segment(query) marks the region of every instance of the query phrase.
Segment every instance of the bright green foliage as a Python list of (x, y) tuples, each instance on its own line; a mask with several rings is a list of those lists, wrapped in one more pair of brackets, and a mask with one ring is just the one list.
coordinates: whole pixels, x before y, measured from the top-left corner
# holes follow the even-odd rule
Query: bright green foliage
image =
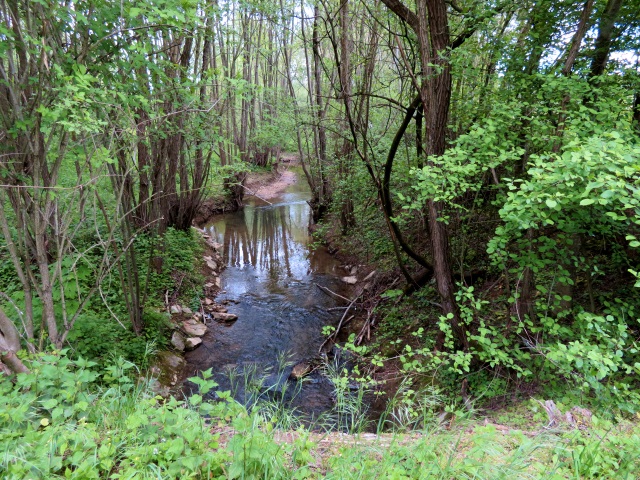
[(150, 392), (145, 382), (137, 382), (138, 372), (131, 363), (119, 360), (101, 369), (94, 362), (69, 360), (62, 351), (39, 356), (30, 364), (31, 373), (18, 375), (16, 385), (4, 376), (0, 386), (0, 474), (6, 479), (71, 478), (75, 479), (108, 478), (172, 479), (180, 478), (259, 479), (308, 479), (393, 478), (399, 479), (502, 478), (633, 478), (640, 465), (637, 453), (640, 443), (637, 425), (625, 423), (615, 427), (594, 417), (589, 430), (547, 431), (533, 438), (516, 429), (504, 433), (491, 424), (470, 429), (464, 424), (450, 431), (435, 427), (405, 436), (397, 434), (378, 437), (339, 436), (340, 445), (327, 447), (327, 439), (301, 429), (286, 434), (293, 441), (276, 440), (277, 432), (271, 419), (246, 412), (243, 407), (229, 400), (228, 393), (218, 392), (221, 402), (209, 403), (205, 400), (216, 386), (208, 370), (192, 380), (200, 390), (185, 403), (173, 398), (165, 401)]
[[(152, 346), (164, 345), (163, 295), (198, 306), (202, 281), (195, 261), (202, 253), (194, 236), (165, 227), (188, 229), (208, 172), (225, 177), (216, 187), (238, 192), (248, 162), (266, 166), (286, 147), (300, 151), (312, 190), (347, 235), (342, 250), (357, 254), (386, 275), (398, 264), (404, 269), (382, 297), (377, 320), (383, 352), (395, 360), (406, 378), (380, 425), (424, 426), (449, 394), (448, 412), (460, 413), (458, 392), (469, 384), (471, 400), (504, 396), (515, 383), (530, 382), (539, 391), (567, 396), (569, 403), (599, 401), (615, 413), (640, 411), (638, 334), (640, 270), (640, 172), (638, 71), (613, 57), (603, 75), (591, 75), (596, 41), (608, 2), (595, 2), (573, 66), (561, 72), (584, 2), (406, 2), (408, 8), (425, 7), (431, 21), (435, 3), (445, 9), (452, 42), (444, 51), (454, 80), (439, 93), (453, 92), (449, 113), (433, 122), (431, 105), (412, 113), (391, 166), (388, 155), (397, 127), (417, 89), (428, 87), (444, 70), (420, 56), (429, 48), (382, 2), (212, 2), (197, 0), (59, 2), (16, 0), (1, 3), (0, 45), (2, 130), (0, 207), (7, 217), (0, 247), (0, 301), (31, 351), (71, 343), (74, 358), (43, 356), (15, 387), (2, 383), (6, 411), (2, 462), (12, 476), (113, 476), (275, 478), (288, 475), (287, 467), (309, 463), (308, 447), (282, 448), (268, 436), (275, 422), (266, 409), (250, 415), (235, 406), (213, 407), (205, 400), (210, 381), (206, 374), (186, 406), (174, 400), (163, 404), (134, 384), (131, 364), (120, 361), (99, 375), (90, 361), (116, 356), (143, 365)], [(459, 461), (450, 442), (393, 450), (400, 457), (380, 466), (375, 452), (333, 460), (330, 475), (400, 478), (490, 476), (492, 465), (505, 479), (538, 472), (562, 476), (594, 476), (633, 470), (611, 445), (577, 434), (578, 449), (553, 446), (553, 460), (534, 465), (523, 460), (536, 447), (517, 437), (523, 449), (498, 447), (490, 428), (464, 448), (469, 454)], [(340, 426), (359, 432), (367, 423), (362, 401), (365, 386), (378, 386), (369, 374), (360, 375), (355, 393), (348, 373), (333, 371)], [(457, 293), (448, 297), (428, 282), (409, 300), (404, 299), (402, 277), (417, 279), (438, 254), (451, 257), (440, 276), (456, 273)], [(638, 51), (637, 0), (628, 0), (613, 27), (613, 53)], [(227, 453), (213, 452), (195, 442), (217, 442), (198, 413), (210, 414), (213, 422), (234, 415), (233, 427), (246, 437), (233, 436)], [(430, 245), (427, 202), (448, 228), (441, 242)], [(435, 129), (446, 124), (446, 153), (427, 158)], [(452, 328), (455, 319), (464, 329), (470, 346), (459, 351), (460, 337)], [(392, 221), (405, 236), (401, 253), (399, 235), (388, 231)], [(375, 353), (370, 360), (378, 368), (387, 360)], [(391, 200), (381, 193), (388, 174)], [(524, 315), (518, 310), (525, 299), (532, 306)], [(294, 475), (301, 477), (315, 473), (301, 467)], [(329, 218), (321, 231), (336, 232)], [(350, 345), (357, 355), (368, 353), (361, 346)], [(444, 340), (434, 352), (435, 336)]]
[(634, 215), (640, 207), (640, 199), (638, 174), (640, 170), (640, 145), (634, 144), (631, 136), (614, 131), (607, 134), (570, 142), (561, 155), (532, 157), (533, 163), (526, 180), (515, 180), (507, 184), (510, 191), (500, 213), (506, 225), (498, 230), (498, 238), (516, 230), (537, 229), (552, 225), (564, 233), (584, 233), (590, 235), (611, 235), (621, 231), (627, 231), (640, 223), (639, 219)]
[[(137, 251), (138, 267), (141, 280), (149, 298), (148, 307), (144, 314), (145, 328), (141, 336), (136, 335), (127, 320), (127, 312), (120, 285), (114, 271), (101, 285), (102, 295), (94, 300), (79, 317), (69, 337), (75, 355), (95, 360), (99, 359), (103, 361), (109, 356), (122, 357), (142, 367), (148, 360), (150, 344), (156, 350), (168, 345), (169, 326), (167, 313), (158, 310), (164, 308), (164, 294), (175, 295), (184, 305), (198, 304), (203, 280), (199, 270), (202, 254), (202, 245), (197, 236), (191, 231), (184, 232), (169, 228), (161, 238), (154, 238), (147, 235), (139, 235), (132, 246)], [(69, 283), (82, 292), (91, 286), (79, 283), (76, 275)], [(153, 266), (154, 259), (161, 259), (161, 264), (156, 262), (159, 268)]]
[[(637, 348), (632, 332), (637, 328), (636, 302), (631, 298), (605, 301), (602, 313), (584, 311), (582, 307), (576, 307), (572, 322), (562, 321), (571, 312), (560, 310), (560, 301), (572, 300), (554, 292), (554, 284), (572, 285), (574, 281), (568, 271), (571, 267), (595, 279), (596, 274), (611, 268), (601, 256), (587, 259), (576, 250), (576, 236), (583, 237), (582, 243), (593, 241), (616, 242), (621, 238), (627, 239), (628, 247), (620, 246), (618, 263), (622, 268), (634, 266), (630, 250), (638, 246), (634, 232), (638, 232), (640, 149), (630, 134), (615, 132), (569, 142), (562, 154), (533, 157), (528, 179), (508, 182), (509, 191), (500, 213), (504, 224), (497, 228), (495, 237), (489, 244), (488, 250), (496, 264), (503, 268), (514, 262), (519, 266), (511, 271), (517, 275), (526, 267), (531, 268), (537, 279), (539, 320), (529, 319), (519, 325), (515, 333), (529, 339), (528, 348), (547, 357), (546, 368), (577, 379), (579, 386), (591, 389), (601, 398), (613, 396), (616, 405), (626, 410), (637, 411), (640, 401), (632, 392), (632, 374), (638, 361)], [(541, 232), (530, 239), (524, 233), (529, 229)], [(623, 381), (614, 379), (628, 377)]]
[[(15, 385), (5, 376), (0, 384), (0, 474), (6, 479), (39, 478), (114, 478), (168, 479), (183, 478), (257, 479), (278, 478), (310, 478), (311, 470), (308, 465), (312, 460), (309, 451), (313, 444), (307, 440), (307, 433), (300, 431), (300, 438), (290, 445), (279, 444), (272, 437), (273, 424), (261, 415), (249, 415), (243, 407), (229, 399), (228, 392), (217, 392), (221, 400), (211, 404), (203, 399), (217, 386), (211, 379), (211, 371), (202, 372), (202, 377), (190, 379), (200, 389), (185, 403), (172, 398), (165, 400), (153, 394), (146, 382), (138, 379), (139, 373), (134, 365), (121, 359), (99, 370), (96, 363), (83, 360), (70, 361), (62, 351), (39, 356), (30, 365), (32, 373), (19, 375)], [(218, 431), (226, 432), (225, 445), (221, 446)]]
[[(148, 292), (168, 292), (174, 294), (188, 305), (201, 294), (204, 279), (200, 272), (202, 261), (203, 246), (199, 236), (193, 230), (181, 231), (170, 228), (159, 238), (137, 237), (135, 247), (138, 252), (140, 264), (139, 268), (143, 272), (147, 272), (147, 264), (152, 263), (156, 260), (157, 267), (150, 268), (148, 272), (141, 277), (141, 282), (148, 284)], [(162, 304), (163, 299), (154, 295), (154, 301)], [(179, 287), (178, 291), (174, 292), (175, 287)]]
[[(218, 414), (230, 408), (223, 404), (215, 408), (210, 405), (193, 410), (174, 399), (164, 402), (150, 393), (145, 386), (136, 386), (137, 372), (131, 363), (121, 361), (100, 372), (96, 363), (80, 359), (72, 362), (63, 354), (45, 354), (31, 364), (32, 373), (19, 375), (15, 386), (5, 377), (0, 386), (0, 401), (2, 405), (0, 416), (0, 471), (7, 478), (223, 478), (223, 466), (230, 456), (224, 451), (218, 450), (218, 435), (211, 432), (201, 414)], [(97, 387), (100, 376), (107, 386)]]
[(510, 104), (498, 104), (493, 109), (490, 116), (472, 127), (469, 132), (458, 137), (454, 145), (434, 164), (411, 170), (411, 175), (416, 179), (412, 187), (417, 193), (415, 200), (404, 207), (414, 210), (421, 208), (427, 198), (433, 198), (438, 201), (446, 202), (448, 206), (458, 209), (467, 210), (460, 201), (463, 195), (480, 190), (486, 181), (488, 171), (499, 166), (513, 164), (523, 153), (523, 148), (513, 146), (517, 143), (517, 130), (513, 127), (522, 121), (522, 106)]
[[(640, 242), (640, 146), (634, 125), (630, 121), (630, 98), (622, 83), (637, 82), (632, 71), (618, 77), (613, 76), (590, 80), (539, 73), (519, 78), (512, 87), (530, 93), (514, 99), (512, 91), (495, 91), (491, 108), (452, 141), (446, 153), (411, 171), (414, 193), (395, 192), (412, 216), (421, 213), (428, 198), (443, 203), (441, 220), (451, 225), (452, 257), (462, 273), (481, 268), (491, 279), (491, 293), (461, 284), (455, 300), (470, 343), (468, 351), (456, 351), (450, 322), (454, 315), (441, 316), (426, 305), (417, 307), (415, 299), (386, 310), (382, 329), (406, 335), (424, 326), (423, 344), (402, 355), (415, 358), (403, 364), (420, 375), (434, 371), (437, 381), (459, 385), (461, 375), (473, 383), (476, 397), (493, 389), (479, 381), (484, 367), (519, 381), (543, 383), (553, 391), (570, 381), (576, 398), (585, 394), (607, 406), (631, 413), (640, 410), (640, 398), (634, 393), (637, 388), (638, 347), (636, 342), (638, 327), (638, 253)], [(525, 272), (532, 278), (532, 317), (518, 314)], [(432, 326), (444, 333), (445, 350), (433, 354)], [(423, 295), (433, 303), (439, 302), (433, 291)], [(483, 224), (498, 223), (491, 233)]]
[[(122, 357), (142, 367), (146, 367), (150, 357), (154, 352), (167, 346), (170, 326), (166, 313), (149, 311), (144, 314), (145, 329), (142, 335), (137, 336), (128, 325), (119, 323), (114, 319), (110, 317), (107, 311), (102, 310), (99, 314), (88, 312), (80, 317), (74, 329), (69, 336), (69, 341), (73, 346), (73, 355), (100, 361), (107, 361), (112, 358)], [(113, 305), (112, 307), (123, 307), (120, 305)]]

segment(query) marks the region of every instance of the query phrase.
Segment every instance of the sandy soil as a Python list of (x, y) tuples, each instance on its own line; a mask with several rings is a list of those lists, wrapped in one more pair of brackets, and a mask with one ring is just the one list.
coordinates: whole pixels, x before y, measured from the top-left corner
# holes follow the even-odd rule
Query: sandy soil
[(297, 179), (296, 173), (290, 170), (282, 170), (281, 172), (275, 173), (253, 173), (249, 174), (245, 187), (245, 195), (253, 195), (264, 200), (270, 201), (280, 194), (290, 185), (295, 183)]

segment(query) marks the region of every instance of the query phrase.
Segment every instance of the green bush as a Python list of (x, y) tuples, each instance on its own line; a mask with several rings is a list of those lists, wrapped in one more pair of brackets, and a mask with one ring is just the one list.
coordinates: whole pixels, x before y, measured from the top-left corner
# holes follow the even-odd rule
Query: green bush
[[(504, 433), (491, 424), (470, 429), (468, 423), (450, 431), (431, 424), (421, 435), (353, 436), (315, 436), (320, 445), (302, 428), (288, 433), (289, 443), (276, 438), (273, 420), (263, 414), (250, 414), (240, 405), (231, 400), (229, 392), (217, 392), (221, 401), (212, 404), (205, 401), (205, 396), (215, 385), (208, 370), (192, 380), (200, 389), (185, 402), (172, 398), (165, 401), (151, 393), (146, 382), (137, 382), (139, 373), (132, 363), (119, 359), (99, 368), (98, 364), (81, 359), (71, 360), (64, 351), (41, 355), (28, 362), (31, 372), (14, 378), (0, 377), (0, 477), (10, 479), (99, 479), (160, 479), (193, 478), (221, 479), (388, 478), (398, 479), (501, 478), (633, 478), (640, 467), (638, 426), (627, 422), (616, 426), (593, 417), (593, 424), (585, 430), (542, 430), (534, 439), (517, 430)], [(415, 406), (417, 398), (405, 397), (398, 404)], [(438, 403), (431, 391), (428, 398)]]
[(170, 327), (166, 313), (148, 311), (144, 313), (145, 330), (141, 336), (137, 336), (133, 331), (130, 324), (121, 324), (111, 317), (100, 316), (93, 312), (88, 312), (80, 317), (68, 337), (74, 357), (82, 357), (103, 361), (107, 358), (114, 358), (121, 357), (140, 366), (144, 366), (150, 346), (159, 349), (168, 346), (168, 334)]
[[(91, 305), (78, 319), (68, 338), (74, 355), (101, 361), (108, 357), (122, 357), (140, 366), (144, 366), (150, 346), (157, 349), (165, 347), (168, 343), (169, 324), (167, 315), (156, 310), (164, 307), (164, 294), (168, 291), (170, 295), (176, 295), (180, 301), (189, 304), (201, 294), (203, 280), (199, 267), (203, 251), (202, 245), (198, 238), (192, 231), (184, 232), (170, 228), (162, 237), (139, 235), (134, 243), (141, 286), (148, 289), (148, 299), (143, 316), (145, 328), (142, 335), (137, 336), (130, 325), (120, 283), (114, 278), (107, 279), (102, 286), (104, 300), (96, 298)], [(157, 268), (151, 266), (154, 257), (162, 258), (162, 264)]]
[[(169, 228), (162, 237), (157, 238), (145, 236), (140, 237), (136, 240), (135, 245), (139, 262), (139, 271), (144, 272), (140, 282), (147, 287), (152, 304), (163, 305), (164, 293), (175, 294), (184, 301), (188, 303), (195, 297), (199, 296), (202, 290), (203, 278), (200, 272), (203, 250), (202, 243), (197, 235), (191, 230), (185, 232)], [(154, 263), (154, 259), (159, 261), (151, 268), (147, 268), (150, 263)]]
[[(226, 451), (218, 449), (218, 434), (212, 432), (202, 414), (216, 415), (230, 408), (223, 404), (196, 408), (194, 400), (191, 408), (175, 399), (163, 402), (142, 384), (136, 386), (133, 364), (120, 360), (99, 372), (96, 363), (80, 359), (72, 361), (62, 351), (41, 356), (31, 363), (31, 373), (19, 375), (15, 386), (5, 376), (0, 382), (0, 468), (3, 478), (75, 478), (79, 479), (102, 478), (227, 478), (223, 473), (230, 456)], [(108, 384), (108, 388), (99, 388), (97, 381)]]

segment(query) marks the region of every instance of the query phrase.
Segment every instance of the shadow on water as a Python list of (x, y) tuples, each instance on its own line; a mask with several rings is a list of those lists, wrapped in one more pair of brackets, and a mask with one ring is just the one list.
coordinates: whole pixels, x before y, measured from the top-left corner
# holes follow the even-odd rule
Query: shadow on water
[[(322, 332), (324, 326), (337, 324), (339, 313), (327, 310), (340, 304), (316, 287), (316, 283), (346, 296), (351, 294), (340, 278), (342, 273), (337, 262), (323, 247), (312, 249), (309, 233), (310, 209), (306, 201), (310, 194), (301, 185), (293, 185), (271, 205), (256, 198), (241, 211), (216, 217), (206, 228), (214, 239), (223, 245), (223, 257), (227, 267), (221, 275), (221, 292), (216, 301), (228, 304), (228, 311), (238, 315), (238, 320), (230, 325), (208, 322), (209, 329), (200, 348), (185, 355), (192, 374), (211, 368), (220, 390), (229, 390), (238, 401), (250, 407), (264, 400), (295, 410), (306, 422), (316, 421), (322, 415), (330, 415), (336, 404), (334, 386), (322, 372), (325, 368), (313, 368), (319, 361), (319, 349), (324, 339)], [(310, 364), (312, 372), (301, 381), (290, 378), (293, 367), (300, 363)], [(340, 366), (340, 359), (333, 359), (328, 362)]]

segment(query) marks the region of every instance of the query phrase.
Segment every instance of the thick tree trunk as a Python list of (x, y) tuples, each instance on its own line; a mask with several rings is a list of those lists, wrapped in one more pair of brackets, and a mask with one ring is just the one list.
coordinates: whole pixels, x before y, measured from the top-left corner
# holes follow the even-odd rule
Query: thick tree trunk
[[(416, 14), (399, 0), (383, 0), (384, 4), (413, 29), (418, 38), (422, 68), (422, 82), (420, 94), (424, 110), (425, 135), (424, 144), (424, 152), (427, 158), (427, 163), (433, 165), (434, 157), (444, 154), (446, 146), (446, 131), (450, 106), (452, 82), (449, 60), (451, 45), (447, 14), (447, 3), (443, 0), (416, 0)], [(427, 204), (431, 250), (434, 274), (441, 299), (442, 312), (449, 319), (458, 347), (467, 350), (469, 345), (465, 329), (460, 320), (448, 250), (449, 242), (447, 227), (440, 219), (442, 212), (442, 205), (430, 198)], [(437, 339), (436, 349), (444, 348), (444, 335), (440, 334)]]
[(7, 350), (8, 351), (3, 350), (2, 340), (0, 337), (0, 362), (8, 367), (11, 372), (16, 373), (28, 373), (29, 370), (15, 353), (15, 352)]
[(604, 73), (610, 52), (614, 27), (616, 21), (621, 7), (624, 0), (608, 0), (605, 10), (598, 24), (598, 35), (595, 44), (595, 49), (593, 54), (589, 78), (598, 76)]
[[(450, 40), (445, 0), (418, 0), (426, 3), (430, 49), (422, 48), (422, 55), (429, 54), (428, 58), (421, 58), (425, 75), (421, 92), (424, 109), (424, 117), (426, 129), (425, 151), (429, 164), (433, 164), (433, 157), (443, 155), (446, 147), (446, 131), (450, 105), (452, 81), (450, 66), (448, 61)], [(442, 205), (430, 198), (427, 205), (428, 210), (431, 251), (437, 288), (440, 295), (443, 314), (449, 318), (458, 347), (468, 350), (468, 340), (465, 329), (460, 320), (460, 315), (455, 295), (455, 289), (449, 255), (449, 239), (447, 225), (439, 220), (442, 214)], [(437, 338), (437, 348), (443, 348), (443, 335)], [(423, 38), (425, 34), (421, 33), (418, 38)], [(421, 30), (425, 27), (421, 24)]]
[[(444, 153), (446, 145), (446, 130), (450, 105), (452, 81), (451, 72), (448, 58), (450, 54), (448, 50), (450, 41), (446, 8), (446, 3), (442, 0), (419, 0), (419, 2), (426, 1), (428, 16), (428, 29), (431, 49), (422, 48), (422, 65), (425, 72), (421, 94), (424, 108), (426, 131), (426, 140), (425, 151), (428, 156), (440, 155)], [(424, 58), (425, 54), (430, 56)], [(421, 32), (420, 37), (424, 36)]]

